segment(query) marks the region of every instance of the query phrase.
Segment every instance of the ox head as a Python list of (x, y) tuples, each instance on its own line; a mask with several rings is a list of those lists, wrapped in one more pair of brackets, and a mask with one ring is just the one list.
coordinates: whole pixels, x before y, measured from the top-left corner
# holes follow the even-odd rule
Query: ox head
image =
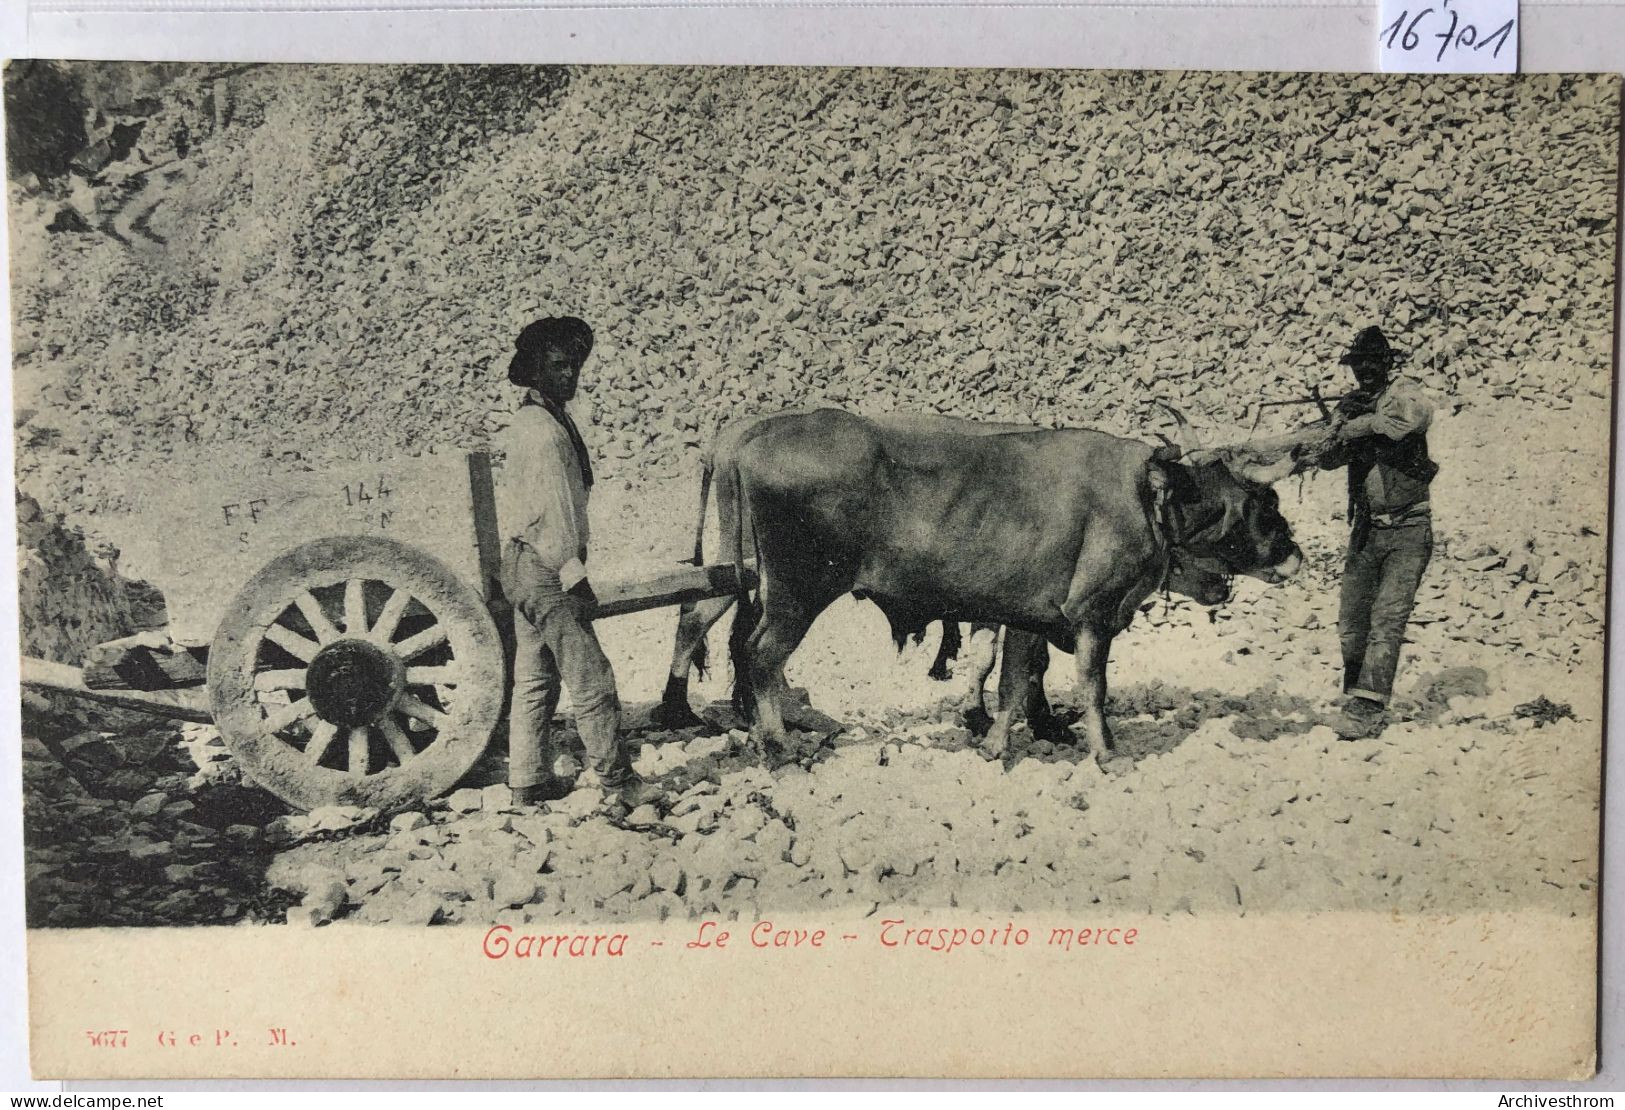
[(1200, 448), (1187, 421), (1171, 408), (1179, 428), (1179, 440), (1155, 452), (1158, 493), (1165, 496), (1172, 546), (1168, 587), (1205, 604), (1219, 604), (1229, 598), (1233, 576), (1246, 575), (1277, 584), (1297, 573), (1303, 557), (1282, 514), (1273, 484), (1301, 466), (1290, 451), (1248, 444), (1216, 448)]

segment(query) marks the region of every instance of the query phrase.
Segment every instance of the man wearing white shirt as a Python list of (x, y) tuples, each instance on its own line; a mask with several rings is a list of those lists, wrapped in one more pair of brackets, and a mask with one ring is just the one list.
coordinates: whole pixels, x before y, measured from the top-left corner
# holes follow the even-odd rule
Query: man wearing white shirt
[(503, 534), (503, 587), (514, 607), (515, 659), (509, 717), (509, 783), (517, 803), (532, 804), (561, 796), (569, 788), (554, 776), (550, 726), (563, 686), (568, 686), (588, 763), (604, 789), (634, 807), (660, 798), (661, 792), (635, 775), (618, 733), (619, 703), (613, 671), (590, 622), (597, 603), (588, 576), (588, 499), (594, 478), (586, 445), (566, 406), (574, 396), (594, 339), (588, 324), (572, 316), (540, 319), (521, 330), (509, 368), (509, 380), (525, 390), (513, 423), (503, 433), (504, 477), (499, 494), (499, 519)]

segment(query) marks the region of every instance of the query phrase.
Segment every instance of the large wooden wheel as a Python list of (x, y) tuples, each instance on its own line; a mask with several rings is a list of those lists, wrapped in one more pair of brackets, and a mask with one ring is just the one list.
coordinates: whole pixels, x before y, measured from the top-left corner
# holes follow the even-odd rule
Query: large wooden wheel
[(449, 790), (483, 754), (502, 709), (505, 664), (497, 630), (480, 597), (441, 562), (405, 544), (373, 535), (322, 539), (302, 545), (273, 560), (246, 585), (227, 610), (209, 652), (208, 683), (213, 715), (226, 744), (251, 779), (304, 810), (337, 803), (396, 809), (426, 800)]

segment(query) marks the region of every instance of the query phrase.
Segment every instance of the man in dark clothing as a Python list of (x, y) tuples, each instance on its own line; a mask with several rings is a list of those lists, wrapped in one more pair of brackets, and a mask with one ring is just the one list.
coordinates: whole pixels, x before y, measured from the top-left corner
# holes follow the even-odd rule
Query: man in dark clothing
[(1382, 732), (1404, 637), (1418, 587), (1434, 548), (1428, 488), (1439, 467), (1429, 458), (1426, 434), (1433, 408), (1413, 383), (1392, 379), (1401, 354), (1390, 347), (1380, 327), (1363, 328), (1340, 361), (1352, 371), (1359, 388), (1338, 405), (1329, 442), (1317, 461), (1322, 469), (1347, 467), (1351, 535), (1340, 595), (1339, 627), (1347, 701), (1336, 731), (1347, 740), (1374, 736)]

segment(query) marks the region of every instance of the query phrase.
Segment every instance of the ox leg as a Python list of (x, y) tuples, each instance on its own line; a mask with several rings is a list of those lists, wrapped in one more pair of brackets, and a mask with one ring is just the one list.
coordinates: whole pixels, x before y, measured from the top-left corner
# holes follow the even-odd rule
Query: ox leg
[(950, 677), (949, 664), (957, 659), (962, 647), (962, 638), (958, 622), (949, 620), (942, 620), (942, 636), (936, 656), (928, 672), (928, 677), (937, 681), (945, 681)]
[(1034, 659), (1030, 641), (1034, 638), (1030, 634), (1007, 628), (1004, 634), (1004, 647), (999, 679), (999, 705), (983, 743), (983, 750), (991, 758), (1005, 757), (1009, 754), (1011, 726), (1018, 720), (1024, 707), (1029, 678), (1028, 671)]
[(704, 673), (707, 637), (711, 628), (733, 607), (735, 599), (730, 596), (683, 603), (680, 611), (669, 675), (660, 705), (651, 713), (651, 723), (660, 728), (677, 729), (703, 726), (707, 723), (692, 711), (687, 697), (690, 668), (696, 666)]
[(995, 625), (972, 624), (971, 629), (968, 670), (970, 675), (970, 686), (962, 706), (967, 727), (976, 733), (985, 733), (991, 727), (993, 720), (986, 707), (986, 684), (997, 659), (999, 628)]
[(812, 624), (812, 618), (796, 609), (768, 606), (750, 638), (748, 652), (754, 709), (752, 739), (764, 761), (774, 761), (788, 751), (790, 746), (781, 708), (788, 688), (784, 673), (785, 664)]
[(1044, 681), (1050, 659), (1049, 644), (1043, 637), (1033, 636), (1030, 640), (1030, 654), (1026, 675), (1022, 712), (1036, 738), (1059, 744), (1075, 745), (1076, 739), (1069, 729), (1055, 716), (1044, 689)]
[(1075, 657), (1077, 668), (1078, 695), (1082, 711), (1082, 725), (1087, 742), (1098, 762), (1112, 751), (1112, 739), (1105, 717), (1107, 667), (1112, 634), (1088, 626), (1077, 628)]

